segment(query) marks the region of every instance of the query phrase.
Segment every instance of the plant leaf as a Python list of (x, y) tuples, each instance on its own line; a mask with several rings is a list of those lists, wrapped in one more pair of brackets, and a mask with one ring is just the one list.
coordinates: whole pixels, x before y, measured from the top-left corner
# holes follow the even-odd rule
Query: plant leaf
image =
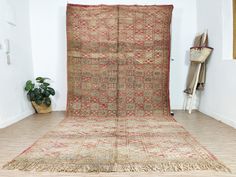
[(34, 91), (35, 95), (40, 95), (40, 89), (39, 88), (35, 88)]
[(35, 96), (36, 101), (37, 100), (41, 100), (42, 101), (43, 100), (43, 96), (40, 94), (36, 95)]
[(47, 88), (51, 95), (54, 96), (55, 94), (55, 90), (53, 88), (49, 87)]
[(40, 105), (41, 103), (42, 105), (42, 100), (35, 100), (36, 104)]
[(50, 80), (50, 78), (42, 77), (37, 77), (36, 80), (38, 83), (44, 83), (45, 80)]
[(37, 77), (36, 80), (38, 83), (42, 83), (43, 79), (42, 77)]
[(47, 87), (51, 84), (45, 82), (42, 84), (46, 87)]
[(47, 90), (44, 91), (44, 96), (47, 97), (49, 97), (51, 93)]
[(29, 80), (26, 82), (25, 91), (29, 91), (33, 89), (35, 85), (36, 84), (31, 83), (33, 82)]
[(27, 95), (29, 96), (30, 101), (35, 101), (35, 95), (33, 91), (29, 91)]
[(27, 93), (27, 97), (30, 101), (34, 101), (34, 92), (30, 91)]
[(46, 87), (42, 84), (41, 83), (39, 87), (44, 90), (48, 88)]
[(44, 99), (44, 104), (48, 106), (48, 108), (51, 104), (51, 99), (48, 97)]
[(30, 80), (29, 79), (26, 83), (26, 85), (31, 84), (33, 82)]

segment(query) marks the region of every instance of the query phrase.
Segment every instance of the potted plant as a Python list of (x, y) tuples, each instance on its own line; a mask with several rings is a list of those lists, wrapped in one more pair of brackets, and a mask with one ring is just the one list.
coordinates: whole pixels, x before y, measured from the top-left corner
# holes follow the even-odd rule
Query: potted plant
[(30, 101), (31, 101), (32, 105), (37, 113), (48, 113), (52, 111), (51, 106), (51, 100), (50, 96), (54, 96), (55, 95), (55, 91), (52, 87), (48, 87), (51, 85), (47, 82), (51, 78), (37, 77), (35, 83), (30, 80), (26, 82), (25, 91), (27, 91), (27, 96)]

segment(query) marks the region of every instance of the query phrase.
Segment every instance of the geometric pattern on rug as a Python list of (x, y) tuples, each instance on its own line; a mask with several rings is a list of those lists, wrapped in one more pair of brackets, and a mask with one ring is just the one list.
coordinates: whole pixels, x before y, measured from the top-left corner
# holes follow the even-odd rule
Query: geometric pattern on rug
[(146, 118), (138, 117), (124, 117), (116, 119), (112, 118), (88, 118), (80, 119), (76, 118), (65, 119), (58, 127), (41, 138), (31, 147), (5, 166), (6, 169), (17, 169), (27, 171), (31, 170), (57, 172), (146, 172), (148, 171), (171, 172), (197, 170), (204, 170), (229, 171), (229, 169), (222, 164), (210, 153), (204, 148), (194, 139), (190, 135), (182, 126), (171, 118), (155, 117)]
[(128, 6), (124, 5), (114, 6), (101, 5), (97, 6), (69, 5), (67, 11), (67, 27), (68, 49), (68, 103), (67, 108), (68, 114), (72, 116), (85, 117), (93, 116), (102, 117), (116, 116), (120, 117), (131, 116), (142, 116), (169, 115), (170, 111), (169, 104), (169, 69), (170, 47), (170, 31), (171, 17), (173, 6), (169, 5), (165, 6)]

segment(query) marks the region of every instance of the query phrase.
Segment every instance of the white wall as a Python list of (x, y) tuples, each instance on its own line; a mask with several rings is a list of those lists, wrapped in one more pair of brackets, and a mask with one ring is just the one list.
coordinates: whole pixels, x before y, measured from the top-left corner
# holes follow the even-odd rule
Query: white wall
[[(66, 106), (67, 89), (66, 65), (66, 6), (67, 0), (30, 0), (30, 14), (32, 41), (32, 46), (34, 69), (34, 76), (45, 76), (49, 77), (54, 81), (53, 85), (57, 92), (57, 94), (53, 102), (53, 106), (54, 110), (65, 110)], [(196, 33), (197, 28), (196, 5), (196, 0), (162, 0), (158, 1), (154, 0), (150, 0), (146, 1), (142, 0), (131, 0), (127, 1), (105, 0), (90, 1), (82, 0), (70, 0), (70, 3), (91, 4), (172, 4), (175, 6), (173, 15), (172, 36), (172, 58), (176, 59), (171, 64), (171, 78), (170, 82), (171, 90), (171, 105), (172, 109), (181, 109), (182, 107), (184, 97), (183, 90), (185, 89), (186, 77), (188, 69), (188, 55), (187, 51), (192, 44), (192, 41)]]
[[(201, 111), (236, 128), (236, 73), (236, 60), (232, 60), (232, 23), (228, 23), (232, 20), (232, 7), (230, 1), (232, 0), (197, 0), (198, 16), (198, 31), (208, 28), (209, 32), (209, 45), (214, 48), (213, 54), (209, 61), (208, 65), (206, 87), (204, 92), (202, 92), (200, 107), (200, 111)], [(225, 20), (229, 21), (227, 23)]]
[[(8, 125), (26, 117), (27, 116), (33, 113), (33, 111), (30, 104), (27, 100), (24, 91), (24, 87), (25, 81), (32, 78), (33, 75), (31, 53), (30, 35), (29, 22), (29, 7), (28, 0), (22, 0), (18, 1), (12, 0), (0, 0), (0, 43), (1, 45), (6, 38), (10, 39), (11, 45), (11, 65), (7, 65), (6, 56), (2, 48), (0, 51), (0, 128)], [(9, 9), (13, 11), (11, 12), (15, 18), (16, 27), (14, 27), (6, 23), (5, 20), (6, 15), (4, 14), (9, 14)], [(10, 9), (7, 7), (11, 7)]]

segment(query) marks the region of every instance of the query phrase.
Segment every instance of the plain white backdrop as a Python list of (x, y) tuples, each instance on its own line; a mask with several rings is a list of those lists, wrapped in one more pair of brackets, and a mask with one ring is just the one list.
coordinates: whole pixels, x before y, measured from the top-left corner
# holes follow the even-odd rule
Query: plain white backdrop
[[(29, 18), (29, 0), (0, 0), (0, 44), (2, 47), (0, 50), (0, 127), (6, 126), (26, 117), (34, 112), (30, 104), (27, 100), (24, 91), (24, 87), (25, 81), (33, 78), (33, 68), (31, 50), (31, 40)], [(10, 39), (10, 47), (11, 65), (7, 65), (7, 60), (5, 52), (3, 49), (3, 44), (5, 39)], [(16, 24), (16, 26), (9, 25), (6, 21), (8, 20), (13, 20)]]
[(233, 60), (232, 53), (232, 41), (233, 37), (232, 28), (232, 11), (231, 0), (198, 0), (198, 30), (208, 28), (210, 38), (209, 41), (209, 45), (215, 49), (209, 61), (208, 65), (206, 87), (204, 92), (202, 92), (200, 106), (200, 111), (207, 114), (236, 128), (236, 60)]

